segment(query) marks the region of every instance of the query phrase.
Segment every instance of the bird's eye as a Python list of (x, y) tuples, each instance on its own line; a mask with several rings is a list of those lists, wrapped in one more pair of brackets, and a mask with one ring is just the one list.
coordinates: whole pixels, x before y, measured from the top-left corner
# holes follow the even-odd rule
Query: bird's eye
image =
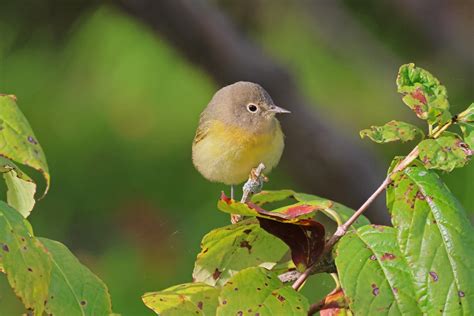
[(254, 113), (258, 111), (258, 109), (257, 105), (251, 103), (247, 105), (247, 110), (252, 113)]

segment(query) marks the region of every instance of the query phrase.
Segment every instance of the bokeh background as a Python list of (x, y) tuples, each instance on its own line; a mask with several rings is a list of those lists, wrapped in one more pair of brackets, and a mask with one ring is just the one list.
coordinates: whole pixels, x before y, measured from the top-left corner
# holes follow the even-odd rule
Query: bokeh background
[[(140, 296), (146, 292), (189, 281), (201, 238), (210, 229), (228, 224), (230, 218), (216, 210), (216, 201), (225, 186), (207, 182), (194, 169), (191, 162), (191, 145), (200, 112), (218, 88), (235, 80), (253, 80), (263, 84), (275, 98), (293, 111), (292, 118), (283, 119), (288, 145), (280, 167), (272, 173), (267, 188), (292, 188), (337, 199), (353, 207), (374, 189), (394, 155), (408, 153), (412, 144), (374, 145), (358, 139), (358, 130), (394, 119), (417, 122), (416, 118), (402, 102), (396, 92), (395, 78), (399, 65), (411, 61), (431, 71), (447, 86), (454, 113), (462, 110), (474, 100), (474, 6), (471, 0), (310, 1), (230, 0), (197, 1), (175, 0), (130, 0), (112, 1), (74, 0), (16, 1), (0, 0), (0, 93), (15, 94), (22, 110), (29, 120), (46, 153), (52, 176), (52, 187), (47, 197), (38, 203), (30, 218), (37, 235), (62, 241), (109, 286), (115, 312), (125, 315), (152, 315), (141, 302)], [(443, 177), (470, 214), (474, 213), (474, 164)], [(24, 311), (2, 275), (0, 279), (0, 315), (17, 315)], [(319, 276), (303, 290), (314, 302), (332, 285), (330, 280)], [(371, 218), (376, 222), (387, 221), (383, 198), (372, 211)]]

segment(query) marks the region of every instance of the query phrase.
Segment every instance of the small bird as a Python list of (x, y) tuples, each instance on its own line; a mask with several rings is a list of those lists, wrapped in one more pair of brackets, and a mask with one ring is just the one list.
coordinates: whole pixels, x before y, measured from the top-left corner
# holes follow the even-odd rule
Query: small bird
[(201, 114), (199, 123), (192, 146), (192, 158), (194, 166), (205, 178), (213, 182), (219, 182), (231, 186), (231, 195), (233, 199), (233, 185), (241, 183), (247, 179), (252, 169), (263, 163), (267, 173), (278, 164), (284, 147), (284, 137), (279, 122), (274, 115), (278, 113), (289, 113), (291, 112), (275, 105), (270, 96), (260, 85), (250, 82), (241, 81), (224, 87), (217, 91), (207, 106)]

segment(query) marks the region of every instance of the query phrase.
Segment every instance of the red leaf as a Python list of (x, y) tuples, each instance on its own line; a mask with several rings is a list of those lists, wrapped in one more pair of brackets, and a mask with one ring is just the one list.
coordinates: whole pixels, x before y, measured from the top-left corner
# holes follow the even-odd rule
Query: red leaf
[(308, 219), (299, 221), (296, 223), (287, 223), (275, 221), (263, 218), (258, 218), (261, 227), (271, 234), (277, 237), (287, 244), (291, 251), (292, 259), (298, 269), (303, 270), (307, 268), (308, 266), (313, 265), (322, 253), (325, 243), (325, 230), (323, 225), (313, 220)]

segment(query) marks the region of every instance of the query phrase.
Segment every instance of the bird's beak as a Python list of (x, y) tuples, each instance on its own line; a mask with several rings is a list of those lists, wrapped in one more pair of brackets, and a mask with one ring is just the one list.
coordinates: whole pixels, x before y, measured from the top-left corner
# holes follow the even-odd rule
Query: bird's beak
[(277, 113), (291, 113), (290, 111), (283, 108), (279, 107), (275, 105), (272, 105), (270, 106), (268, 111), (270, 112)]

